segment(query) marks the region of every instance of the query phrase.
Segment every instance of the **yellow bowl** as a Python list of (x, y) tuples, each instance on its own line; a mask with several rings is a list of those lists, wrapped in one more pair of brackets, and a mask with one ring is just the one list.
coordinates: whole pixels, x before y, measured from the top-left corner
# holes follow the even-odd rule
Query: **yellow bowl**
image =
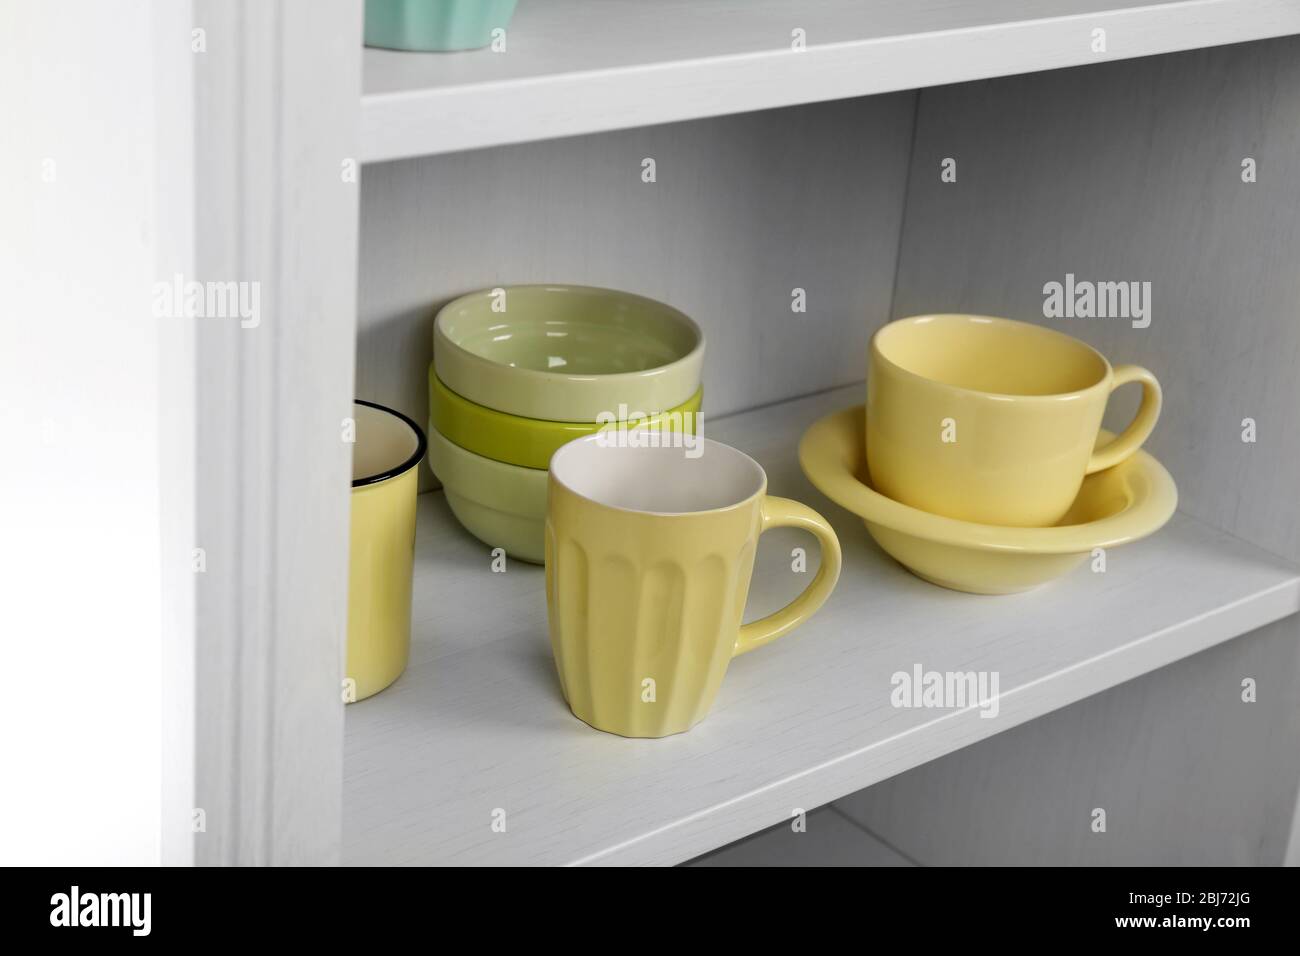
[(355, 435), (350, 524), (350, 560), (346, 678), (352, 681), (350, 700), (360, 700), (379, 692), (397, 679), (405, 668), (409, 654), (412, 581), (419, 462), (426, 450), (425, 436), (410, 418), (383, 406), (358, 400), (354, 406)]
[[(609, 421), (569, 422), (527, 418), (498, 411), (472, 402), (449, 389), (437, 376), (435, 366), (431, 365), (428, 373), (431, 423), (445, 438), (462, 448), (490, 459), (527, 468), (546, 470), (554, 452), (571, 440), (599, 432)], [(695, 433), (697, 429), (697, 414), (702, 406), (702, 385), (688, 401), (665, 412), (639, 418), (641, 427)], [(607, 410), (615, 421), (620, 414), (630, 418), (638, 415), (639, 409), (615, 408)]]
[[(902, 504), (874, 491), (867, 479), (863, 405), (832, 414), (811, 426), (799, 442), (800, 465), (812, 484), (831, 500), (862, 518), (873, 538), (889, 554), (922, 579), (950, 589), (979, 594), (1004, 594), (1028, 590), (1068, 573), (1096, 549), (1113, 547), (1145, 537), (1162, 527), (1175, 512), (1178, 491), (1168, 471), (1150, 454), (1140, 451), (1118, 465), (1087, 477), (1068, 513), (1056, 526), (1034, 528), (984, 525), (936, 515)], [(1113, 437), (1103, 431), (1099, 444)]]

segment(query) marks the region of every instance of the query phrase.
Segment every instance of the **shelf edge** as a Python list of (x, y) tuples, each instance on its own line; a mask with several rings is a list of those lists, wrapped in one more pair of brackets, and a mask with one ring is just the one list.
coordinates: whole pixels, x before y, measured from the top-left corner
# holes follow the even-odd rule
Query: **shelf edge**
[[(362, 94), (362, 163), (374, 163), (727, 115), (1198, 49), (1300, 33), (1300, 6), (1277, 0), (1189, 0), (1179, 3), (819, 45), (798, 54), (786, 49), (463, 85)], [(1107, 29), (1108, 52), (1100, 55), (1091, 51), (1091, 30)]]
[[(812, 809), (993, 736), (981, 722), (978, 706), (943, 714), (927, 724), (867, 746), (613, 846), (569, 861), (566, 865), (671, 865), (683, 862), (788, 819), (793, 795)], [(1300, 573), (1288, 580), (1187, 621), (1180, 622), (1101, 655), (1080, 662), (1001, 696), (997, 733), (1016, 727), (1267, 625), (1300, 612)], [(933, 737), (943, 743), (928, 747), (920, 735), (938, 723), (947, 723), (949, 732)], [(1122, 659), (1124, 675), (1114, 680), (1106, 667)], [(855, 770), (854, 765), (865, 760), (872, 766)], [(729, 815), (723, 827), (717, 823), (720, 814)], [(1050, 702), (1040, 691), (1051, 687)], [(805, 785), (816, 774), (816, 787)], [(1203, 523), (1183, 514), (1183, 519)], [(1133, 667), (1135, 653), (1140, 663)]]

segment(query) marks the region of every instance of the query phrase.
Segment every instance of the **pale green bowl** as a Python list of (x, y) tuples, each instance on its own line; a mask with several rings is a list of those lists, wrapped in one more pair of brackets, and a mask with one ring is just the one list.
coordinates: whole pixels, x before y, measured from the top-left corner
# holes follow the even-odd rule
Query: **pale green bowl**
[(472, 293), (442, 307), (434, 324), (434, 363), (438, 378), (455, 393), (476, 404), (516, 416), (558, 422), (595, 422), (603, 411), (617, 414), (620, 406), (649, 415), (672, 409), (688, 401), (700, 388), (704, 350), (704, 334), (689, 317), (667, 305), (629, 293), (582, 286), (525, 285)]
[(518, 0), (366, 0), (364, 38), (365, 46), (407, 51), (450, 51), (483, 48), (491, 43), (493, 29), (506, 27), (514, 12)]
[(457, 519), (471, 534), (492, 548), (501, 547), (512, 557), (537, 564), (544, 562), (544, 527), (547, 502), (547, 470), (526, 468), (485, 458), (458, 446), (439, 433), (430, 422), (428, 428), (428, 461), (433, 472), (443, 485), (448, 503)]

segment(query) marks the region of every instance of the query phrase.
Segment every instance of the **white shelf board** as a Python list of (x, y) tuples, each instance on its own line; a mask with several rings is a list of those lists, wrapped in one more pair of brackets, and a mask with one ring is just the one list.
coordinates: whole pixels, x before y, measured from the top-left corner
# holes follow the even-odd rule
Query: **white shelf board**
[[(415, 53), (365, 50), (362, 107), (362, 160), (374, 162), (626, 128), (1066, 67), (1300, 33), (1300, 4), (1288, 0), (783, 0), (522, 0), (508, 30), (506, 52)], [(800, 53), (791, 50), (793, 29), (803, 29), (808, 47)], [(1106, 30), (1106, 53), (1093, 52), (1093, 30)]]
[[(844, 546), (844, 571), (837, 590), (816, 617), (791, 635), (732, 662), (711, 715), (689, 733), (659, 740), (630, 740), (599, 733), (571, 716), (561, 697), (548, 642), (542, 568), (511, 562), (506, 573), (492, 573), (487, 549), (457, 526), (439, 492), (421, 496), (412, 659), (405, 674), (387, 691), (347, 708), (345, 737), (344, 862), (356, 864), (666, 864), (684, 861), (866, 786), (1300, 610), (1300, 569), (1181, 513), (1152, 538), (1110, 551), (1105, 574), (1083, 567), (1061, 581), (1022, 595), (988, 598), (946, 591), (916, 579), (876, 549), (859, 521), (812, 490), (796, 464), (797, 439), (814, 420), (863, 398), (860, 384), (707, 423), (707, 434), (748, 451), (768, 470), (771, 492), (804, 500), (832, 520)], [(966, 710), (895, 709), (890, 702), (890, 675), (919, 663), (928, 671), (998, 671), (1001, 695), (997, 718)], [(751, 619), (787, 601), (809, 578), (790, 569), (790, 548), (805, 545), (814, 569), (815, 545), (796, 532), (782, 529), (763, 535), (748, 612)], [(493, 811), (506, 810), (506, 833), (492, 831)]]

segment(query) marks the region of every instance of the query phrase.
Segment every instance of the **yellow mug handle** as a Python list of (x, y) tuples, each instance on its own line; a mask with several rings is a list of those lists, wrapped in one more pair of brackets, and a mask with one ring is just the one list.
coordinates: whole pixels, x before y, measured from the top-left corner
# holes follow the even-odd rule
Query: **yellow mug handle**
[(1143, 394), (1140, 407), (1134, 419), (1125, 431), (1104, 446), (1094, 451), (1087, 466), (1085, 474), (1091, 474), (1117, 465), (1138, 450), (1150, 435), (1158, 419), (1162, 404), (1162, 391), (1157, 379), (1149, 370), (1135, 365), (1123, 365), (1114, 369), (1111, 391), (1131, 382), (1139, 382), (1142, 386)]
[(819, 541), (821, 552), (820, 567), (812, 582), (795, 600), (775, 613), (741, 627), (733, 651), (734, 656), (753, 650), (787, 634), (814, 614), (831, 594), (839, 577), (842, 563), (842, 553), (836, 534), (825, 518), (799, 502), (775, 496), (765, 496), (761, 504), (761, 518), (760, 533), (776, 527), (797, 527), (811, 532)]

